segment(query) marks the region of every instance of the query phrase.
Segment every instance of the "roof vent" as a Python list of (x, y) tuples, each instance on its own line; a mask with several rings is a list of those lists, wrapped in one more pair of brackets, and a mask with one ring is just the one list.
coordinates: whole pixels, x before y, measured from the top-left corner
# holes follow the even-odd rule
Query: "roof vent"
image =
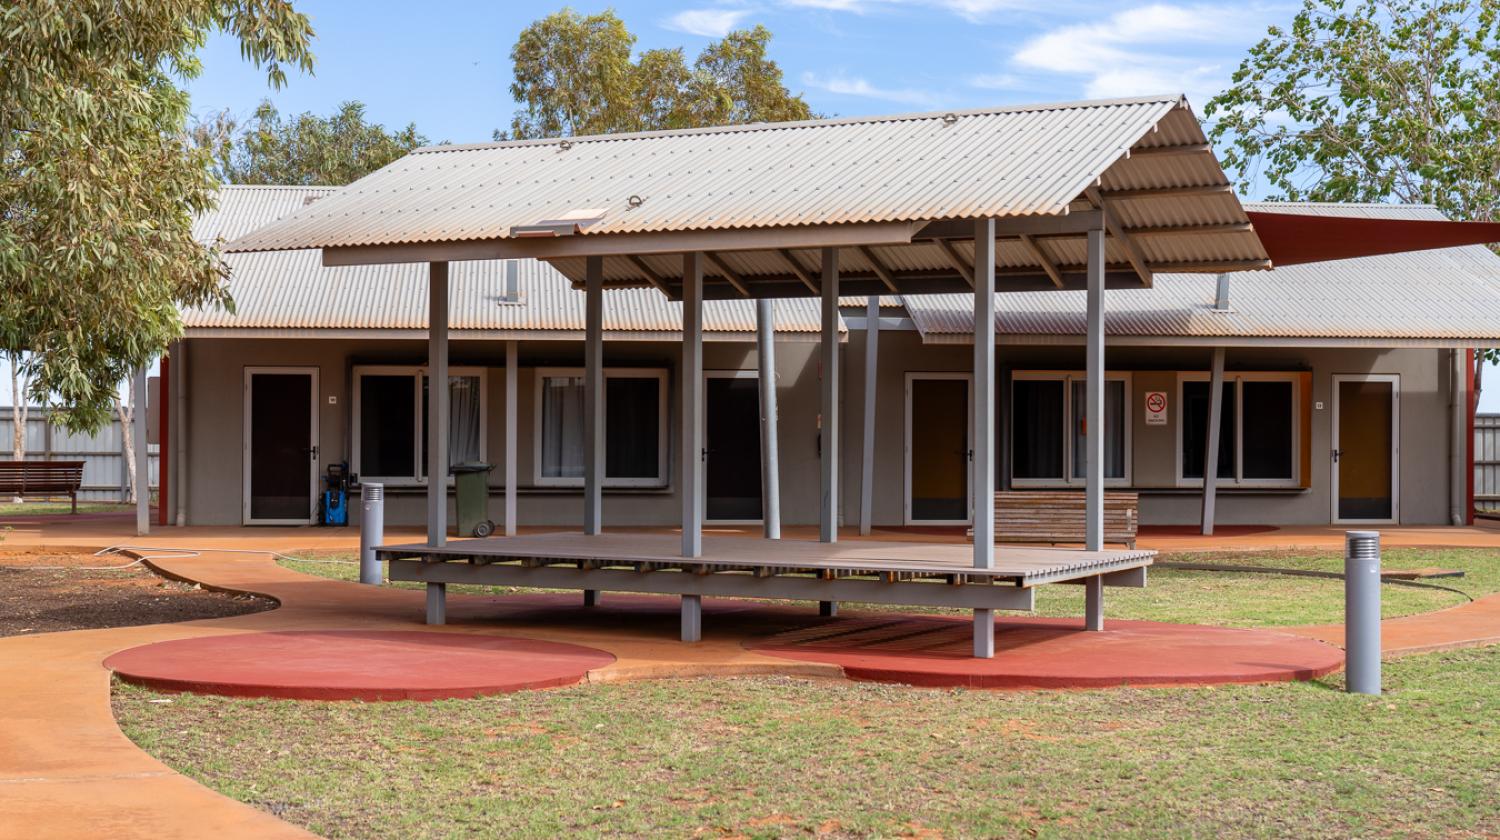
[(957, 114), (952, 112), (948, 112), (943, 115), (941, 119), (945, 126), (950, 126), (955, 125), (959, 118)]
[(532, 224), (511, 226), (510, 236), (517, 238), (557, 237), (573, 235), (581, 232), (585, 228), (600, 221), (608, 213), (607, 209), (588, 209), (570, 210), (554, 218), (544, 219)]
[(1230, 300), (1230, 276), (1227, 272), (1217, 276), (1217, 287), (1215, 303), (1213, 309), (1217, 312), (1227, 312), (1231, 311)]

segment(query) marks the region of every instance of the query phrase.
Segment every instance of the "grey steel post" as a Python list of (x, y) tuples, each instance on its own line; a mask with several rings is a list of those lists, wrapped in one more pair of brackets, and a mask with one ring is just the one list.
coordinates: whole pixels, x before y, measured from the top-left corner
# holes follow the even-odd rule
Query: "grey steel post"
[(136, 525), (138, 535), (149, 535), (150, 481), (150, 462), (147, 439), (147, 391), (148, 367), (143, 365), (135, 372), (134, 397), (131, 415), (133, 442), (135, 457)]
[[(994, 454), (996, 419), (994, 395), (995, 329), (995, 223), (993, 219), (976, 220), (974, 231), (973, 298), (973, 323), (974, 345), (972, 413), (972, 485), (973, 563), (976, 568), (987, 569), (994, 566), (995, 459)], [(991, 658), (994, 654), (994, 611), (984, 609), (974, 611), (973, 651), (976, 658)]]
[(762, 298), (757, 300), (758, 381), (759, 387), (761, 422), (763, 535), (768, 539), (781, 539), (779, 484), (778, 417), (775, 363), (775, 333), (773, 301)]
[(447, 532), (448, 425), (449, 421), (448, 354), (448, 262), (429, 262), (429, 326), (427, 439), (428, 445), (427, 474), (427, 545), (437, 547), (445, 545)]
[(703, 357), (702, 352), (703, 298), (703, 278), (702, 255), (693, 251), (684, 255), (682, 305), (683, 317), (682, 334), (681, 393), (680, 408), (682, 415), (681, 453), (679, 457), (680, 481), (682, 497), (682, 556), (698, 558), (702, 554), (703, 484)]
[(1085, 504), (1086, 511), (1085, 548), (1089, 551), (1100, 551), (1103, 547), (1104, 431), (1105, 355), (1104, 318), (1105, 298), (1105, 231), (1102, 221), (1099, 227), (1089, 230), (1087, 236), (1087, 314), (1086, 365)]
[(602, 335), (603, 323), (603, 256), (590, 256), (586, 258), (585, 282), (584, 421), (584, 475), (583, 532), (587, 535), (602, 534), (602, 487), (605, 469), (605, 396)]
[(878, 359), (880, 300), (879, 296), (868, 296), (866, 304), (865, 350), (863, 408), (862, 416), (863, 426), (861, 462), (861, 485), (859, 530), (861, 535), (869, 535), (872, 529), (876, 418), (878, 379)]
[(836, 543), (838, 526), (839, 434), (838, 398), (839, 394), (838, 300), (839, 296), (839, 253), (837, 248), (825, 248), (822, 252), (822, 291), (820, 359), (822, 370), (820, 409), (821, 483), (820, 506), (820, 542)]
[(702, 616), (701, 595), (681, 595), (680, 619), (681, 641), (686, 642), (697, 642), (701, 640), (701, 620)]
[(444, 625), (446, 621), (446, 582), (427, 582), (426, 587), (426, 624), (431, 625)]
[(505, 463), (504, 536), (515, 536), (517, 532), (517, 479), (518, 399), (518, 348), (516, 340), (506, 341), (505, 431)]
[(1216, 347), (1213, 352), (1210, 381), (1210, 399), (1204, 471), (1204, 485), (1202, 501), (1201, 530), (1202, 535), (1214, 535), (1215, 516), (1219, 453), (1222, 443), (1220, 439), (1221, 422), (1223, 409), (1222, 400), (1225, 358), (1226, 350), (1222, 347)]
[(383, 543), (384, 486), (380, 483), (361, 483), (360, 561), (360, 583), (378, 585), (382, 584), (382, 574), (379, 560), (374, 549)]
[(1345, 621), (1346, 689), (1349, 693), (1381, 695), (1381, 673), (1380, 536), (1378, 531), (1348, 531), (1346, 535), (1345, 576)]

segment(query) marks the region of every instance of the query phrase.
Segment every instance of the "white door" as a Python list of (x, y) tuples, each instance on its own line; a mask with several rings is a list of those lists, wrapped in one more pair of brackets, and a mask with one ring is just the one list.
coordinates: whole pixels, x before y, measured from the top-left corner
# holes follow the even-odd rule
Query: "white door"
[(249, 367), (245, 368), (244, 397), (242, 517), (245, 524), (303, 525), (317, 522), (319, 459), (318, 447), (318, 369), (302, 367)]
[(908, 373), (906, 377), (905, 504), (905, 522), (910, 525), (946, 525), (969, 524), (972, 514), (971, 490), (972, 486), (971, 376), (966, 373)]
[(1334, 375), (1333, 382), (1332, 450), (1332, 519), (1334, 523), (1399, 523), (1399, 375), (1365, 375)]

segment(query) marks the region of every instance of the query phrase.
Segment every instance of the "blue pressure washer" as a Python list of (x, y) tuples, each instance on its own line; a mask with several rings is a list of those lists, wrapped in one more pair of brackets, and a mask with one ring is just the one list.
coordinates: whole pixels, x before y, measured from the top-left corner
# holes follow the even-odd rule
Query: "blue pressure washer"
[(348, 464), (344, 463), (328, 464), (324, 481), (325, 488), (322, 497), (322, 524), (326, 526), (348, 526)]

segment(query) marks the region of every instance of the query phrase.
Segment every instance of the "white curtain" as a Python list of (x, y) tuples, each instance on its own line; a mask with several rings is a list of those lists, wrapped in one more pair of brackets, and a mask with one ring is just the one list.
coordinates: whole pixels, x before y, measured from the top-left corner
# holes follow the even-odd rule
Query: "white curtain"
[(450, 403), (449, 426), (449, 466), (481, 462), (481, 391), (479, 378), (475, 376), (451, 376), (449, 380)]
[[(1105, 478), (1123, 478), (1125, 473), (1124, 466), (1124, 382), (1120, 380), (1105, 380), (1104, 473)], [(1084, 422), (1086, 411), (1086, 382), (1074, 379), (1072, 398), (1073, 435), (1074, 455), (1073, 470), (1074, 478), (1084, 478), (1086, 474), (1085, 456), (1086, 448), (1086, 426)]]
[(545, 377), (542, 388), (542, 476), (549, 478), (580, 478), (584, 475), (583, 424), (583, 405), (584, 393), (582, 377)]

